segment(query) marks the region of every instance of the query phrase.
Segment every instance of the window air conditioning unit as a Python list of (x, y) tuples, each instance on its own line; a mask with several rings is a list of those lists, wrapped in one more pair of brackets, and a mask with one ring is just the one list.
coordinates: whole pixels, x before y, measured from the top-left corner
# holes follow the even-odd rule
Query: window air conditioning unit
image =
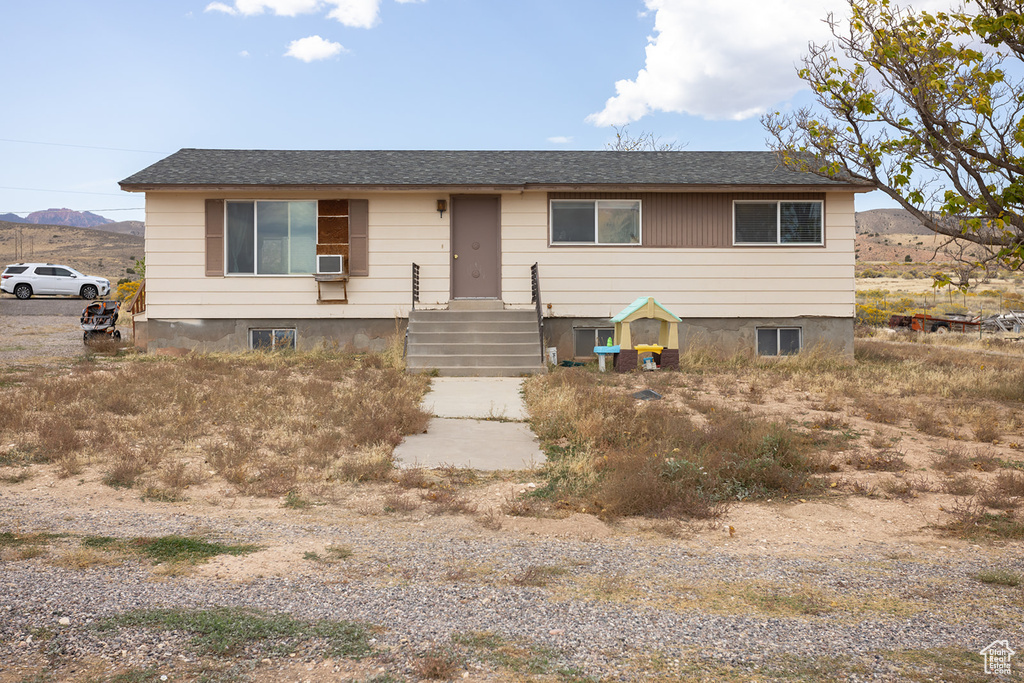
[(317, 255), (317, 274), (341, 274), (343, 271), (343, 255)]

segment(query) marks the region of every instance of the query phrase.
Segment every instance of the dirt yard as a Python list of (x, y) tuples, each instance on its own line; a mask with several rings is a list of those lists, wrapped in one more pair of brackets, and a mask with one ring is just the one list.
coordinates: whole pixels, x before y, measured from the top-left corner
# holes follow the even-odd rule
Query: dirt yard
[[(111, 462), (100, 455), (84, 455), (74, 475), (55, 464), (19, 460), (16, 439), (0, 444), (0, 681), (270, 681), (543, 680), (548, 681), (987, 680), (981, 649), (1001, 639), (1018, 651), (1024, 642), (1024, 549), (1015, 513), (1024, 493), (1014, 488), (1024, 468), (1024, 407), (1015, 399), (994, 403), (957, 396), (871, 396), (855, 386), (857, 371), (835, 370), (826, 383), (758, 368), (743, 376), (704, 369), (694, 374), (636, 378), (622, 390), (651, 387), (702, 417), (732, 406), (815, 436), (833, 465), (819, 486), (770, 498), (731, 500), (723, 515), (707, 519), (609, 516), (584, 495), (562, 501), (530, 495), (546, 486), (547, 472), (396, 472), (372, 481), (306, 478), (286, 493), (245, 495), (213, 466), (211, 441), (182, 439), (189, 466), (201, 469), (176, 497), (145, 484), (111, 485)], [(85, 361), (76, 319), (0, 318), (2, 389), (13, 391), (28, 374), (73, 375)], [(155, 540), (186, 546), (182, 539), (200, 539), (212, 549), (207, 556), (155, 554)], [(987, 516), (968, 516), (967, 507), (987, 504)], [(974, 520), (975, 529), (956, 528), (956, 520)], [(1009, 680), (1021, 680), (1016, 659)]]

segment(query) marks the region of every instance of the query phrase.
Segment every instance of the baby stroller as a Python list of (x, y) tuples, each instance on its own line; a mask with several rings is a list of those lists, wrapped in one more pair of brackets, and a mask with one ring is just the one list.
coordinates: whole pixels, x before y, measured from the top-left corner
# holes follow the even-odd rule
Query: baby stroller
[(121, 338), (120, 332), (115, 329), (120, 303), (115, 301), (96, 301), (87, 305), (83, 311), (81, 318), (82, 327), (84, 331), (83, 340), (86, 344), (93, 342), (105, 340), (119, 342)]

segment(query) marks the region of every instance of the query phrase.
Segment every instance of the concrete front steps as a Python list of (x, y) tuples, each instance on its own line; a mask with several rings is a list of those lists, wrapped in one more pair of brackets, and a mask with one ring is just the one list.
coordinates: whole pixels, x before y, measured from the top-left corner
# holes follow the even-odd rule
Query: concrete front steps
[(436, 370), (440, 376), (457, 376), (512, 377), (545, 372), (535, 310), (504, 310), (502, 302), (467, 302), (452, 302), (450, 310), (416, 310), (410, 312), (406, 366), (409, 372), (431, 372)]

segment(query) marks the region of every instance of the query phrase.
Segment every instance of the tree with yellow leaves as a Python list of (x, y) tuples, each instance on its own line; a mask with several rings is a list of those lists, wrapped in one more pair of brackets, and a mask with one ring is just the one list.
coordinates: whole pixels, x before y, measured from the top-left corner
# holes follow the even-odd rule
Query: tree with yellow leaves
[(818, 106), (764, 116), (762, 120), (771, 137), (771, 146), (782, 153), (786, 163), (826, 177), (870, 181), (935, 233), (975, 246), (969, 257), (980, 262), (995, 261), (1019, 270), (1024, 262), (1024, 39), (1024, 0), (976, 0), (969, 5), (934, 13), (901, 8), (887, 0), (849, 0), (850, 18), (841, 20), (830, 14), (826, 20), (835, 39), (824, 44), (811, 44), (798, 75), (810, 85)]

